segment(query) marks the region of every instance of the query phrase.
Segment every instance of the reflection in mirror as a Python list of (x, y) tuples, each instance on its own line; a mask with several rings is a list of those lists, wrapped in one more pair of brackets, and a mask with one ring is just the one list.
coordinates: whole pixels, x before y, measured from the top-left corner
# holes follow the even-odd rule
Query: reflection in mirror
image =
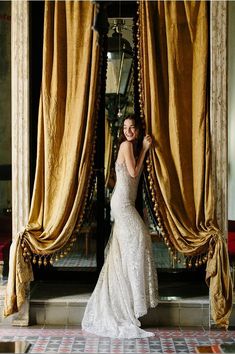
[(142, 187), (143, 208), (143, 212), (145, 224), (148, 225), (150, 235), (151, 235), (154, 260), (156, 264), (157, 269), (161, 269), (162, 271), (179, 270), (186, 268), (183, 255), (178, 254), (177, 261), (171, 255), (165, 243), (162, 239), (161, 232), (158, 225), (156, 223), (155, 219), (154, 214), (150, 206), (150, 197), (148, 194), (148, 188), (146, 188), (147, 182), (144, 175), (143, 189)]
[(89, 192), (90, 197), (88, 201), (84, 219), (83, 223), (76, 238), (76, 240), (71, 251), (62, 258), (57, 256), (53, 265), (57, 270), (76, 271), (80, 271), (95, 272), (97, 268), (96, 251), (96, 243), (97, 221), (96, 217), (97, 199), (97, 187), (96, 178), (95, 176), (93, 182), (91, 183), (92, 189), (90, 193)]
[[(118, 134), (123, 118), (129, 114), (134, 113), (134, 109), (133, 54), (133, 19), (128, 18), (118, 19), (109, 18), (110, 28), (108, 35), (108, 59), (106, 89), (106, 111), (105, 134), (105, 170), (106, 192), (106, 222), (112, 223), (109, 210), (110, 199), (115, 183), (115, 163), (117, 155)], [(144, 181), (142, 193), (143, 207), (143, 216), (152, 238), (154, 258), (157, 268), (168, 270), (173, 269), (186, 269), (183, 257), (176, 262), (170, 255), (166, 246), (162, 239), (150, 207), (148, 192), (146, 187), (146, 181)]]
[(118, 135), (118, 131), (123, 117), (127, 114), (133, 112), (133, 101), (132, 103), (133, 95), (133, 37), (132, 35), (133, 19), (109, 19), (110, 27), (108, 35), (108, 52), (106, 90), (105, 101), (107, 112), (107, 117), (110, 127), (114, 143), (114, 158), (116, 158), (116, 147)]

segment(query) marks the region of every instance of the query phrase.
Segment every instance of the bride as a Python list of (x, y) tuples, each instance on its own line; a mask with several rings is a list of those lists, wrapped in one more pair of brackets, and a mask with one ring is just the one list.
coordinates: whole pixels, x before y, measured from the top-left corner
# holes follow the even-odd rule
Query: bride
[(140, 131), (133, 115), (124, 119), (120, 140), (120, 144), (116, 164), (116, 174), (117, 180), (111, 200), (111, 211), (114, 218), (114, 223), (111, 236), (105, 250), (106, 254), (105, 262), (101, 271), (95, 288), (88, 302), (82, 322), (82, 329), (100, 336), (120, 338), (140, 338), (152, 336), (153, 332), (148, 332), (140, 328), (141, 322), (137, 319), (146, 314), (149, 307), (155, 307), (157, 303), (157, 276), (153, 259), (150, 236), (146, 227), (135, 207), (139, 179), (142, 169), (145, 156), (152, 143), (152, 138), (148, 134), (140, 141)]

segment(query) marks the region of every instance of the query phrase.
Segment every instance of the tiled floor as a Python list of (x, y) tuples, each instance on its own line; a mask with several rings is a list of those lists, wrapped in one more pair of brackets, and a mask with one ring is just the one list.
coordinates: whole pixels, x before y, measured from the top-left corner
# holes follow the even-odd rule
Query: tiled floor
[(217, 330), (209, 331), (202, 328), (181, 328), (177, 327), (173, 328), (152, 328), (147, 330), (153, 331), (156, 336), (143, 339), (121, 340), (95, 336), (83, 332), (80, 327), (45, 327), (14, 328), (10, 327), (0, 328), (0, 341), (28, 341), (32, 344), (29, 350), (30, 353), (123, 353), (191, 353), (195, 353), (196, 346), (203, 345), (208, 345), (226, 343), (235, 343), (235, 331), (221, 331)]

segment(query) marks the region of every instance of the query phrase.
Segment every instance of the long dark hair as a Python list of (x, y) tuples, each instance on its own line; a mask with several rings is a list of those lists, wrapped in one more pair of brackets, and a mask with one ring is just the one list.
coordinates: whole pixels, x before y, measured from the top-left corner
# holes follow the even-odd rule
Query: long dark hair
[(138, 131), (138, 136), (133, 147), (134, 147), (134, 152), (135, 158), (139, 158), (138, 157), (142, 148), (143, 136), (143, 132), (142, 125), (140, 119), (137, 119), (135, 115), (133, 114), (131, 114), (127, 116), (123, 119), (119, 132), (118, 146), (118, 150), (120, 146), (123, 141), (126, 141), (126, 138), (124, 134), (124, 122), (128, 119), (134, 121), (135, 127)]

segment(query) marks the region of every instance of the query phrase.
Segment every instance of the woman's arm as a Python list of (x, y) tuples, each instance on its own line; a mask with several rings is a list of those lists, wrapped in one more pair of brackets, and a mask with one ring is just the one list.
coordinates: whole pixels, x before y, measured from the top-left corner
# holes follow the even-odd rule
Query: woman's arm
[(136, 163), (133, 150), (133, 144), (130, 142), (126, 141), (122, 143), (122, 151), (127, 169), (129, 173), (133, 178), (137, 176), (139, 174), (143, 164), (146, 153), (150, 147), (151, 145), (152, 140), (150, 136), (148, 135), (144, 137), (143, 141), (143, 145), (137, 161)]

